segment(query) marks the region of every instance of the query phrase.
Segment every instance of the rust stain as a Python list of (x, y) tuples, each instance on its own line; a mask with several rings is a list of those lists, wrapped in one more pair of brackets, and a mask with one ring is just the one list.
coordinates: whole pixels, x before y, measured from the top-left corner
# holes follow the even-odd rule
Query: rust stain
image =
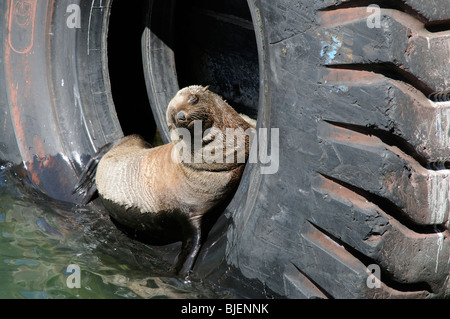
[(335, 126), (332, 126), (332, 129), (328, 132), (326, 137), (328, 140), (332, 140), (338, 142), (355, 144), (356, 145), (361, 145), (373, 147), (379, 147), (386, 148), (382, 143), (379, 138), (375, 137), (376, 136), (367, 135), (359, 133), (343, 128)]
[[(9, 100), (11, 107), (11, 112), (12, 118), (14, 125), (16, 137), (19, 143), (19, 147), (22, 153), (22, 155), (27, 154), (27, 150), (24, 147), (26, 143), (26, 136), (25, 129), (23, 125), (23, 107), (19, 100), (19, 94), (22, 96), (26, 96), (30, 92), (25, 88), (20, 88), (19, 83), (15, 77), (12, 70), (13, 66), (18, 62), (26, 65), (26, 61), (13, 59), (11, 55), (11, 51), (6, 46), (5, 51), (5, 66), (6, 81), (9, 93)], [(28, 76), (25, 73), (24, 76)]]
[[(57, 193), (59, 197), (68, 199), (66, 195), (71, 196), (64, 193), (64, 190), (69, 189), (71, 184), (68, 177), (67, 172), (64, 165), (61, 161), (61, 156), (59, 155), (54, 156), (48, 155), (41, 157), (34, 155), (33, 160), (27, 163), (27, 171), (30, 178), (36, 186), (43, 186), (46, 193), (49, 189), (53, 193)], [(36, 138), (36, 142), (38, 149), (41, 142), (37, 136)]]
[(389, 193), (389, 194), (393, 194), (396, 189), (399, 185), (398, 184), (398, 177), (396, 173), (394, 172), (388, 172), (387, 174), (383, 176), (383, 179), (384, 183), (386, 186)]
[(357, 85), (366, 84), (371, 84), (382, 81), (386, 78), (382, 76), (373, 72), (365, 71), (352, 70), (330, 69), (328, 74), (324, 78), (327, 82), (345, 84), (359, 84)]
[(31, 163), (28, 168), (29, 175), (32, 181), (35, 185), (39, 185), (40, 184), (40, 180), (39, 175), (36, 170), (33, 163)]
[(33, 46), (34, 40), (34, 30), (37, 0), (13, 0), (10, 2), (9, 13), (9, 22), (8, 29), (9, 33), (8, 38), (8, 42), (12, 50), (17, 53), (22, 54), (28, 53)]
[[(34, 23), (37, 7), (37, 0), (7, 0), (8, 9), (3, 14), (3, 19), (8, 20), (8, 35), (3, 43), (5, 77), (7, 96), (11, 116), (14, 132), (23, 162), (26, 166), (28, 176), (33, 183), (42, 188), (43, 192), (54, 194), (59, 198), (70, 199), (63, 191), (68, 188), (69, 180), (68, 171), (65, 165), (64, 159), (59, 153), (51, 157), (47, 149), (50, 145), (45, 142), (46, 136), (42, 136), (41, 131), (35, 122), (30, 108), (39, 107), (33, 92), (34, 84), (40, 78), (35, 78), (36, 71), (33, 67), (35, 59), (35, 53), (33, 49)], [(44, 45), (36, 42), (34, 47)], [(52, 17), (50, 10), (47, 17)], [(45, 43), (46, 48), (51, 44)], [(48, 1), (53, 4), (53, 0)], [(49, 8), (54, 7), (50, 4)], [(51, 23), (46, 25), (50, 27)]]
[(364, 271), (364, 266), (359, 260), (355, 258), (341, 245), (333, 239), (326, 235), (320, 231), (314, 228), (313, 230), (306, 235), (310, 241), (322, 250), (327, 252), (334, 259), (339, 260), (355, 269), (359, 269), (360, 271)]
[(328, 11), (321, 12), (320, 17), (322, 25), (326, 27), (332, 27), (330, 26), (340, 25), (351, 22), (363, 20), (370, 16), (371, 13), (367, 11), (366, 7), (361, 8), (353, 8), (343, 9)]
[[(31, 144), (27, 139), (26, 117), (27, 111), (27, 105), (23, 104), (30, 95), (31, 91), (31, 71), (28, 64), (29, 54), (24, 52), (19, 52), (12, 46), (10, 41), (4, 42), (4, 57), (6, 82), (11, 115), (17, 142), (21, 153), (23, 162), (26, 163), (32, 162), (33, 158), (30, 148)], [(14, 16), (13, 7), (18, 5), (20, 11), (20, 4), (25, 7), (21, 8), (26, 11), (30, 9), (35, 10), (36, 2), (23, 1), (11, 0), (9, 6), (11, 12), (5, 12), (6, 19), (9, 19), (9, 37), (11, 37), (11, 30), (15, 23), (19, 26), (32, 24), (32, 20), (28, 19), (25, 14), (21, 16)], [(32, 6), (30, 7), (24, 3), (27, 2)], [(14, 17), (15, 22), (11, 21)]]
[(353, 205), (363, 210), (376, 210), (376, 207), (372, 203), (368, 202), (365, 198), (358, 194), (324, 177), (320, 177), (320, 184), (317, 188), (321, 190), (321, 193), (327, 194), (340, 201), (340, 202), (347, 201)]

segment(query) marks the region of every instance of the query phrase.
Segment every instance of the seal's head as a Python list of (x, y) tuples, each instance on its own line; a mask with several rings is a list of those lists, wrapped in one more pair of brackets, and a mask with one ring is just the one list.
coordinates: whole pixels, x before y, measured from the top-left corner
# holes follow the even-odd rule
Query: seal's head
[(245, 131), (252, 127), (249, 123), (219, 96), (202, 86), (190, 86), (179, 91), (169, 104), (166, 117), (170, 132), (171, 139), (177, 146), (174, 150), (173, 157), (178, 163), (183, 156), (181, 162), (198, 170), (218, 171), (225, 170), (232, 170), (244, 164), (248, 156), (249, 148), (249, 132)]
[(166, 115), (167, 123), (171, 132), (178, 128), (185, 128), (193, 132), (194, 125), (194, 121), (201, 121), (202, 127), (202, 133), (213, 127), (223, 131), (227, 128), (242, 128), (245, 130), (251, 126), (230, 106), (218, 95), (210, 91), (208, 87), (198, 86), (189, 86), (179, 91), (169, 104)]
[(208, 87), (196, 86), (190, 86), (179, 91), (169, 104), (166, 116), (167, 123), (171, 132), (175, 129), (180, 128), (185, 128), (191, 131), (194, 129), (194, 121), (201, 121), (202, 127), (202, 131), (212, 127), (214, 123), (214, 120), (211, 113), (211, 108), (212, 104), (209, 96), (212, 92), (208, 91)]

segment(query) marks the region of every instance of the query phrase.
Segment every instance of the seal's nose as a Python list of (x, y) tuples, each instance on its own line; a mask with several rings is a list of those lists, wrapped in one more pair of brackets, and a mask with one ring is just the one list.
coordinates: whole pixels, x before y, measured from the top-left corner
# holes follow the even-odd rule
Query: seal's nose
[(181, 112), (178, 112), (176, 116), (178, 122), (179, 121), (185, 121), (186, 119), (185, 113), (183, 111), (179, 111)]

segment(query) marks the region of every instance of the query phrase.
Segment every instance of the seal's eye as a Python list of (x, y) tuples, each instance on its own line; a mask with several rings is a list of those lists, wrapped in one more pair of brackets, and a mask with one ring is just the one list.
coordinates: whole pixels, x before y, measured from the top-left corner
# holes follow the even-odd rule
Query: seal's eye
[(186, 120), (185, 113), (182, 111), (181, 111), (177, 113), (176, 117), (178, 121), (184, 121)]
[(198, 103), (199, 101), (199, 99), (197, 95), (196, 95), (193, 94), (189, 96), (187, 100), (187, 104), (188, 102), (189, 104), (194, 105)]

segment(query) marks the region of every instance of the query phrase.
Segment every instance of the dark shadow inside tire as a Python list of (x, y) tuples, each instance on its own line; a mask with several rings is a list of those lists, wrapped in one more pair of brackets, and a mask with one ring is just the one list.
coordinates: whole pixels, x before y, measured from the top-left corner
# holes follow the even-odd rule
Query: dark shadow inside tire
[(111, 11), (108, 34), (108, 65), (112, 94), (116, 110), (124, 135), (139, 134), (149, 141), (153, 139), (156, 127), (148, 99), (147, 94), (143, 70), (141, 47), (141, 38), (145, 25), (144, 21), (145, 17), (145, 1), (141, 0), (137, 0), (131, 5), (125, 1), (113, 1), (113, 5)]
[[(148, 18), (152, 21), (150, 30), (174, 52), (174, 61), (156, 61), (156, 63), (173, 64), (176, 73), (174, 81), (180, 88), (191, 85), (209, 85), (211, 90), (222, 96), (239, 112), (256, 119), (258, 111), (259, 79), (258, 53), (255, 34), (247, 1), (243, 0), (231, 0), (212, 4), (208, 1), (197, 0), (193, 1), (153, 1), (139, 0), (131, 6), (123, 1), (113, 1), (108, 29), (108, 64), (112, 94), (116, 110), (124, 135), (138, 133), (148, 140), (153, 138), (155, 127), (154, 118), (159, 126), (165, 126), (165, 118), (152, 116), (151, 109), (159, 108), (165, 110), (167, 105), (150, 105), (145, 85), (141, 48), (141, 38)], [(165, 82), (165, 78), (175, 76), (161, 70), (170, 66), (164, 66), (153, 78)]]
[(209, 85), (211, 90), (221, 95), (238, 111), (256, 119), (258, 107), (259, 79), (258, 54), (255, 33), (249, 8), (246, 0), (235, 0), (215, 2), (200, 0), (194, 1), (177, 1), (175, 8), (174, 45), (177, 75), (180, 87), (196, 84)]

